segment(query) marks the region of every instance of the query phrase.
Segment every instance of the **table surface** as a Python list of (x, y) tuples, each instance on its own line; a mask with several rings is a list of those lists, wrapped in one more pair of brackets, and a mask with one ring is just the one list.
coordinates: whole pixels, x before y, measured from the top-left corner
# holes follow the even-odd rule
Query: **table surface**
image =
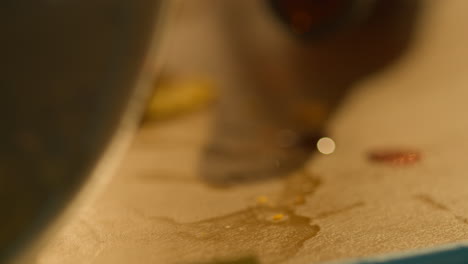
[[(211, 108), (164, 122), (147, 123), (139, 130), (116, 175), (96, 200), (82, 209), (49, 244), (39, 256), (39, 263), (191, 263), (230, 257), (254, 255), (263, 263), (281, 263), (302, 264), (366, 256), (434, 246), (468, 239), (468, 161), (468, 120), (467, 116), (468, 76), (464, 71), (468, 66), (468, 18), (465, 12), (468, 2), (463, 0), (427, 1), (414, 42), (407, 55), (391, 68), (359, 84), (341, 106), (329, 124), (330, 135), (338, 146), (333, 155), (313, 155), (305, 166), (286, 177), (226, 188), (218, 188), (205, 184), (198, 174), (202, 149), (211, 136), (215, 109)], [(203, 0), (199, 6), (185, 9), (191, 21), (174, 26), (175, 41), (168, 49), (168, 68), (177, 73), (214, 76), (221, 84), (233, 82), (229, 67), (220, 58), (224, 51), (221, 44), (206, 37), (214, 27), (212, 18), (203, 10), (210, 8), (210, 0)], [(422, 159), (414, 165), (397, 167), (368, 161), (368, 151), (381, 148), (407, 148), (419, 151)], [(219, 52), (220, 56), (203, 57), (203, 52), (193, 52), (202, 49)]]

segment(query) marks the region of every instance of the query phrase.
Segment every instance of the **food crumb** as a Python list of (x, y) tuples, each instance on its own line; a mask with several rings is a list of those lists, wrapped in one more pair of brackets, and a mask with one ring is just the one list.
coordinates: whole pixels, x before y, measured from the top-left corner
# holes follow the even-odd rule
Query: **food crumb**
[(156, 121), (165, 120), (200, 109), (214, 101), (216, 97), (216, 87), (210, 78), (194, 77), (163, 77), (156, 83), (153, 94), (150, 99), (147, 106), (144, 117), (144, 121)]
[(285, 216), (285, 215), (281, 213), (277, 213), (279, 214), (276, 214), (272, 216), (272, 220), (277, 221), (283, 220)]

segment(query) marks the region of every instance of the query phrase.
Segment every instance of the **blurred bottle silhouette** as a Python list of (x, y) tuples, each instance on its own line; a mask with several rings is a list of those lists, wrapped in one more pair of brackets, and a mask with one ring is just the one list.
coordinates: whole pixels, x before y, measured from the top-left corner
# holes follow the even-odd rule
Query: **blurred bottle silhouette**
[[(65, 208), (78, 207), (70, 202), (79, 194), (86, 193), (97, 186), (104, 173), (100, 170), (99, 177), (89, 177), (96, 164), (110, 164), (110, 158), (100, 159), (104, 153), (111, 154), (109, 146), (121, 138), (115, 136), (126, 134), (132, 124), (121, 120), (137, 120), (136, 111), (131, 108), (137, 98), (133, 96), (143, 80), (152, 78), (153, 70), (148, 69), (152, 61), (148, 56), (156, 22), (159, 18), (160, 1), (148, 0), (125, 1), (121, 0), (82, 0), (78, 1), (33, 0), (3, 1), (0, 10), (2, 40), (0, 44), (0, 85), (2, 93), (0, 100), (1, 127), (0, 132), (0, 241), (0, 263), (35, 263), (33, 259), (42, 242), (50, 235), (61, 219)], [(85, 193), (80, 189), (86, 184)]]
[(417, 14), (420, 5), (418, 1), (390, 0), (270, 0), (266, 1), (237, 0), (224, 3), (224, 25), (229, 34), (232, 51), (244, 75), (251, 84), (247, 87), (237, 87), (235, 91), (221, 93), (222, 97), (212, 140), (207, 147), (201, 165), (201, 175), (210, 183), (222, 185), (252, 181), (282, 175), (301, 166), (314, 150), (316, 141), (324, 131), (325, 125), (340, 101), (354, 84), (370, 74), (383, 69), (400, 56), (409, 45)]

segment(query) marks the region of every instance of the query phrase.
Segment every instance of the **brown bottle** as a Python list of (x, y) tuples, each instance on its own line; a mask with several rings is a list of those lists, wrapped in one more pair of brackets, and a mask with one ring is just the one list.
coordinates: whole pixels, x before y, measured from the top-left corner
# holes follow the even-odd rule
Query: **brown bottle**
[(202, 175), (212, 182), (230, 182), (247, 181), (283, 174), (302, 165), (314, 148), (315, 140), (325, 128), (325, 124), (340, 101), (354, 84), (370, 74), (381, 70), (401, 55), (409, 44), (418, 5), (418, 1), (393, 0), (332, 0), (328, 1), (312, 0), (239, 0), (226, 3), (224, 17), (225, 28), (234, 55), (246, 84), (224, 93), (221, 103), (215, 134), (202, 164), (217, 163), (216, 170), (203, 165)]

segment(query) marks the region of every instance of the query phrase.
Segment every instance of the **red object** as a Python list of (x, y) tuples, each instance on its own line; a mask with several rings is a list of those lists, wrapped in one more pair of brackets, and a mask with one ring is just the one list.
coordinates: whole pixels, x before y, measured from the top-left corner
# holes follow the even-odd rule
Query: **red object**
[(391, 165), (400, 166), (411, 165), (416, 163), (420, 161), (421, 157), (420, 152), (412, 150), (376, 150), (378, 151), (373, 151), (369, 153), (368, 157), (370, 161), (379, 163), (383, 163)]
[(350, 11), (353, 4), (353, 0), (274, 0), (270, 0), (273, 6), (281, 17), (291, 28), (295, 32), (299, 34), (304, 34), (311, 33), (318, 30), (325, 30), (329, 27), (338, 24), (344, 20)]

